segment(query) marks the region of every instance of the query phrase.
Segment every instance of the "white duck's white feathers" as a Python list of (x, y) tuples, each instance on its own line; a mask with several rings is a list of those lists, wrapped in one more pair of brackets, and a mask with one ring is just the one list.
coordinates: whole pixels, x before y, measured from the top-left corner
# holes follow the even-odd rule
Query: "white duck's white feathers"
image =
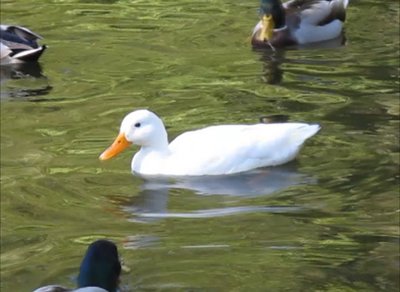
[(221, 175), (242, 172), (261, 167), (283, 164), (295, 158), (305, 140), (317, 133), (320, 128), (319, 125), (312, 125), (300, 123), (259, 124), (249, 125), (223, 125), (213, 126), (193, 131), (186, 132), (180, 135), (169, 144), (166, 131), (163, 122), (153, 113), (147, 110), (138, 110), (127, 115), (121, 125), (120, 133), (124, 133), (127, 140), (142, 147), (133, 158), (131, 166), (133, 172), (143, 175), (169, 175), (174, 176)]

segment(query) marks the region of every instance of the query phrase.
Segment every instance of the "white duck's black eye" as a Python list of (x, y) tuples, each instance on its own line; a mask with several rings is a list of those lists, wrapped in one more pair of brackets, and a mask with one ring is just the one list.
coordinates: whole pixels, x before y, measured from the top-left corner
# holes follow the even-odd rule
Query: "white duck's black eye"
[(138, 128), (141, 126), (141, 123), (136, 123), (134, 126)]

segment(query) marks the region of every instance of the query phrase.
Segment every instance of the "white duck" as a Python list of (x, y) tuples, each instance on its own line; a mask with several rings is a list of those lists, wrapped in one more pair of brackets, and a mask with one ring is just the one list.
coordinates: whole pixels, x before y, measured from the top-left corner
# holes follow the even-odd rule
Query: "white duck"
[(242, 172), (257, 168), (283, 164), (295, 158), (305, 140), (316, 134), (321, 127), (317, 124), (311, 125), (303, 123), (284, 123), (244, 125), (224, 125), (212, 126), (197, 130), (183, 133), (169, 144), (166, 130), (162, 121), (157, 115), (150, 111), (142, 109), (129, 113), (122, 121), (119, 134), (112, 145), (99, 156), (100, 160), (108, 160), (132, 144), (141, 145), (141, 150), (134, 155), (131, 165), (132, 171), (141, 175), (197, 176), (202, 175), (224, 175)]

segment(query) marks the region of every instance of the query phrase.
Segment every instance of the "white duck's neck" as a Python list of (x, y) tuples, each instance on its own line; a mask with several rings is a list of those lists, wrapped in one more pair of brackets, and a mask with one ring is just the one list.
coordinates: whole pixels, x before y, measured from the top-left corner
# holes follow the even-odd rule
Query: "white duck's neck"
[(167, 137), (164, 139), (160, 139), (163, 137), (159, 137), (159, 140), (152, 143), (146, 145), (142, 145), (140, 149), (134, 156), (132, 160), (131, 165), (132, 171), (144, 174), (157, 174), (153, 171), (163, 167), (171, 154), (169, 149)]
[(159, 144), (146, 145), (142, 145), (140, 149), (141, 152), (146, 153), (156, 152), (166, 154), (170, 153), (169, 152), (168, 141), (165, 143), (161, 143), (163, 144), (157, 143)]
[(164, 126), (163, 124), (162, 127), (159, 127), (157, 133), (149, 140), (148, 140), (146, 144), (142, 145), (141, 144), (141, 149), (145, 152), (169, 152), (169, 148), (168, 135)]

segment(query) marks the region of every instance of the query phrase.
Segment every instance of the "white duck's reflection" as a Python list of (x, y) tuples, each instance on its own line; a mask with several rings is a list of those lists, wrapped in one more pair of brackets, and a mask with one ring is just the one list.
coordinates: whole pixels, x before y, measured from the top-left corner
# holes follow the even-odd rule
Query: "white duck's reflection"
[(295, 163), (291, 163), (283, 166), (259, 169), (248, 172), (233, 175), (215, 176), (182, 177), (170, 178), (150, 177), (144, 178), (140, 195), (135, 197), (129, 206), (124, 206), (123, 210), (134, 216), (131, 220), (136, 221), (145, 218), (205, 218), (227, 216), (241, 213), (258, 212), (280, 213), (300, 211), (300, 207), (264, 206), (237, 206), (225, 208), (215, 208), (211, 209), (177, 213), (168, 211), (168, 195), (170, 190), (175, 189), (181, 189), (190, 190), (199, 195), (222, 195), (248, 198), (249, 197), (267, 196), (284, 190), (291, 187), (316, 183), (316, 179), (297, 171)]

